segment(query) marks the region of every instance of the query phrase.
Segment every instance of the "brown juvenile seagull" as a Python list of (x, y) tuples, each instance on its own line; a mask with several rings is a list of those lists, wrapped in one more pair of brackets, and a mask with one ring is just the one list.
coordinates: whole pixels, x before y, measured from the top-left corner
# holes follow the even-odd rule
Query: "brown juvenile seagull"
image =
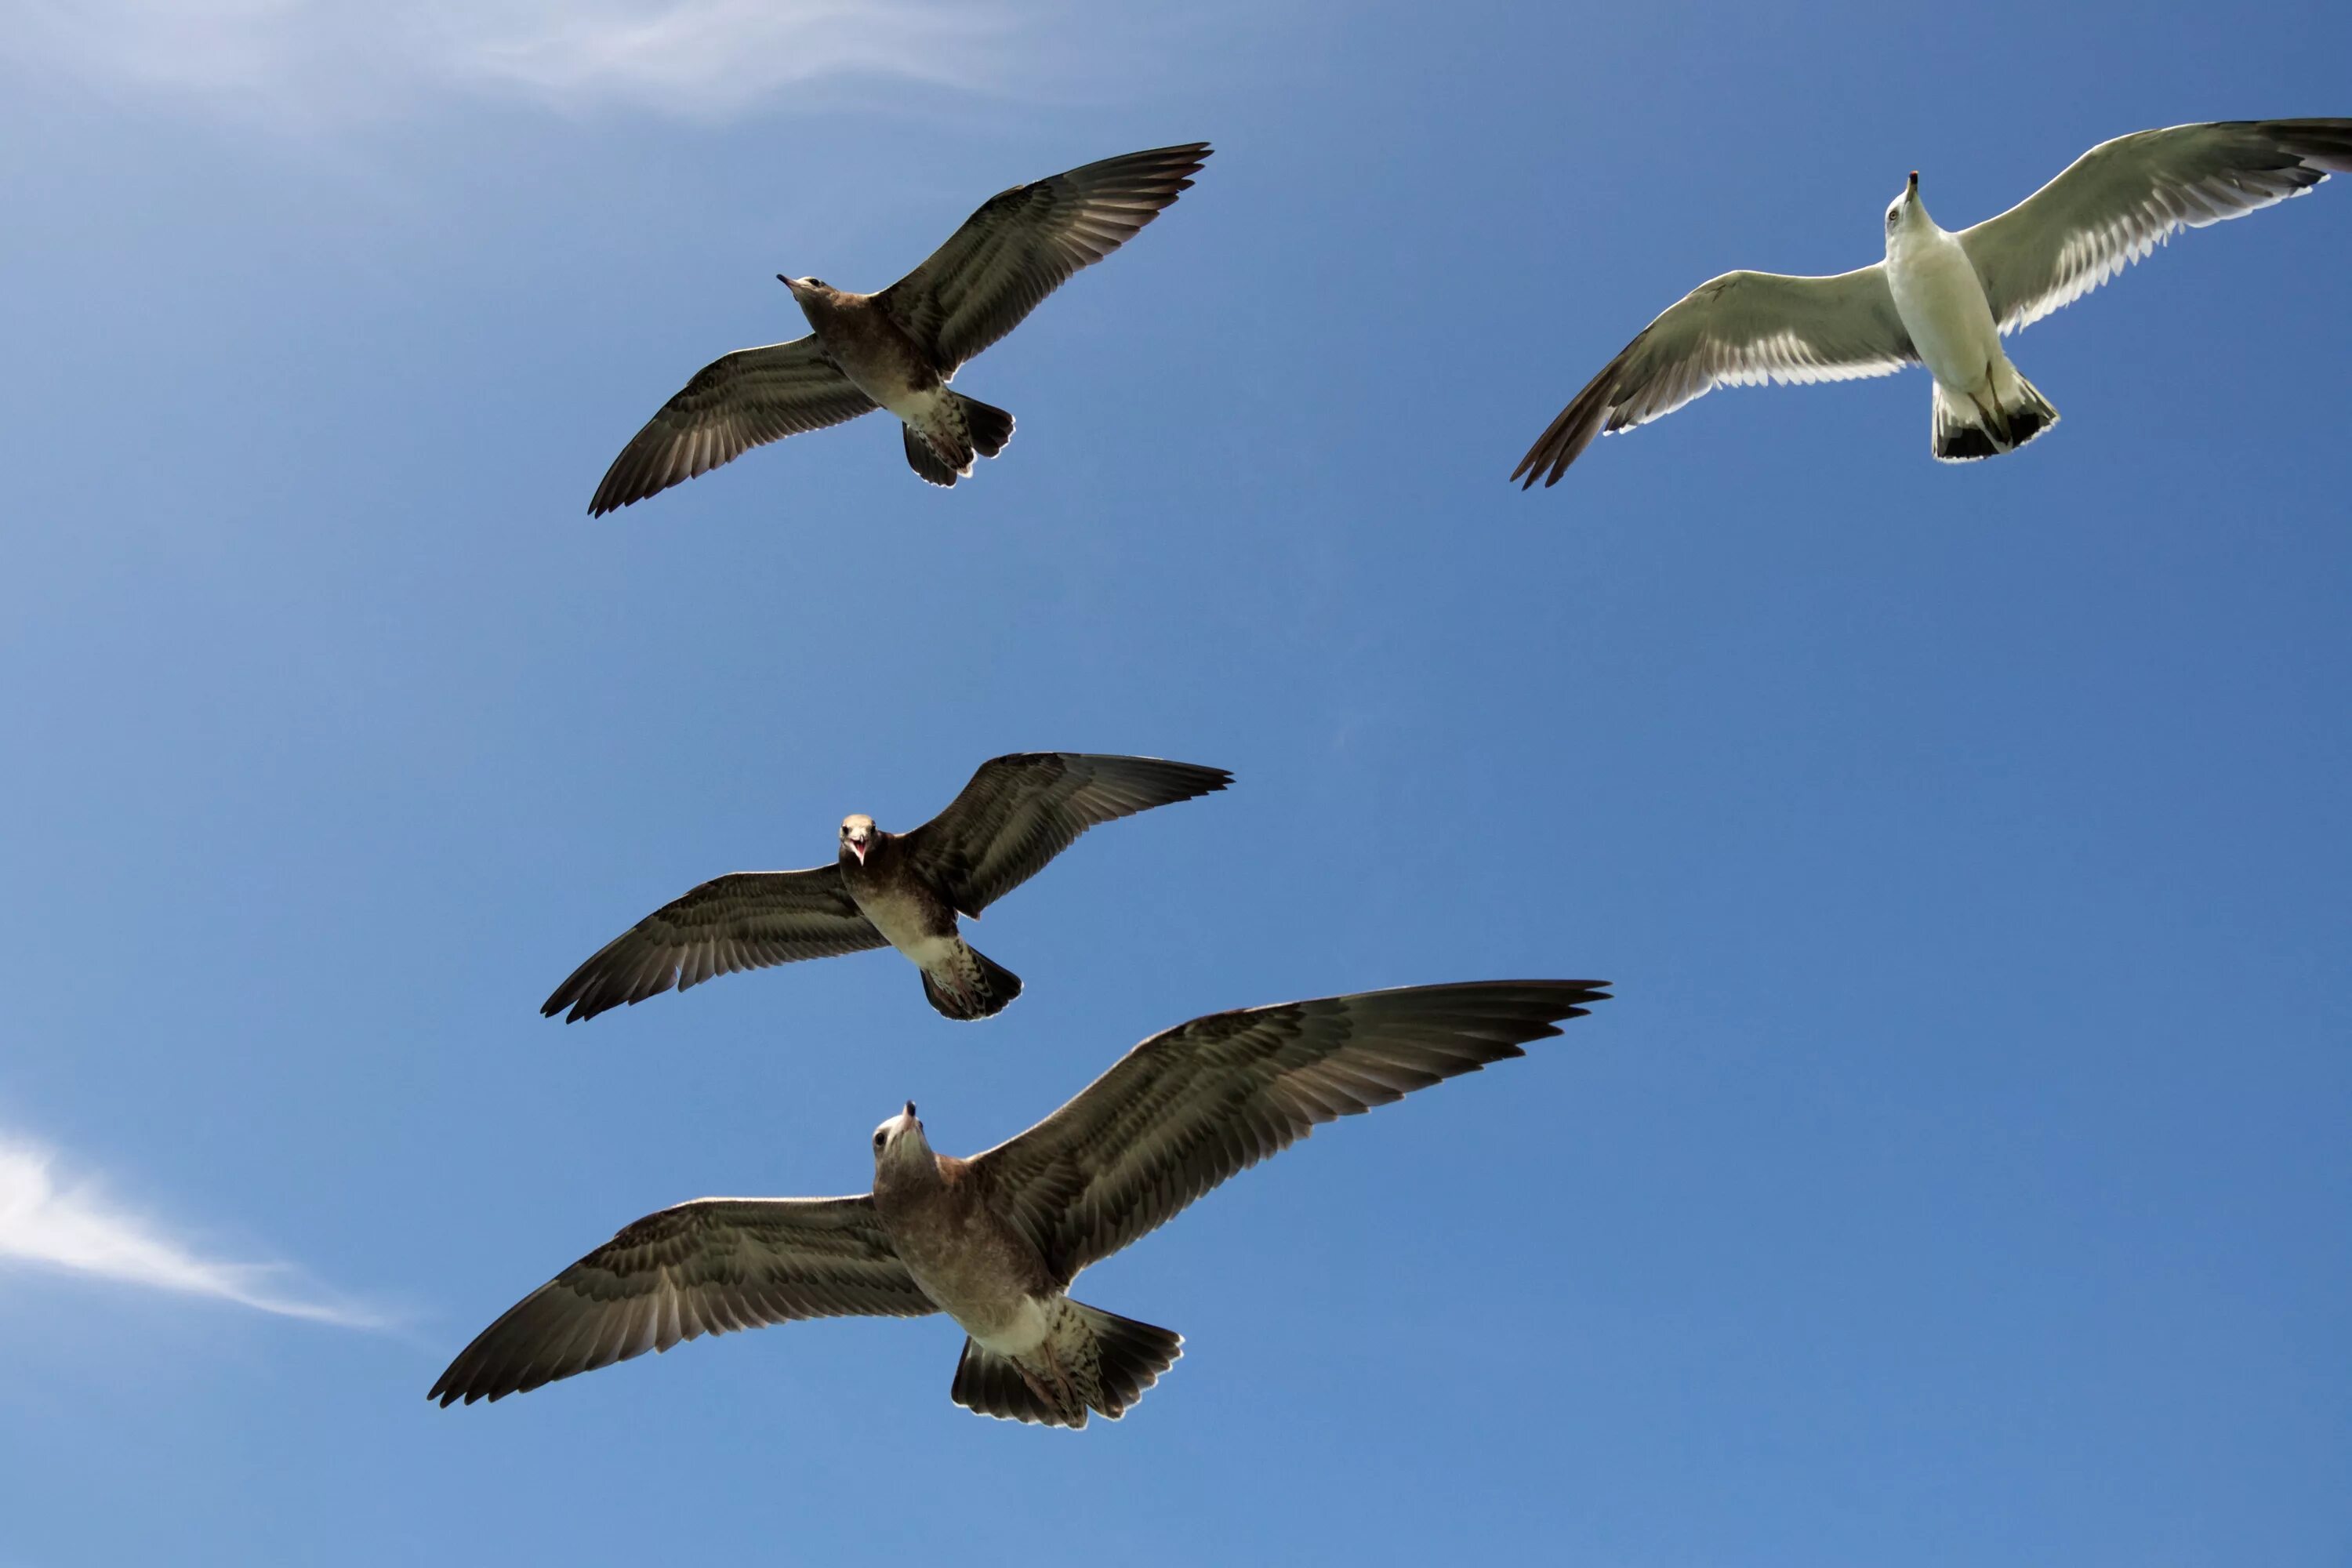
[(1733, 271), (1702, 285), (1652, 322), (1566, 406), (1521, 459), (1511, 478), (1552, 486), (1599, 433), (1618, 433), (1664, 416), (1720, 385), (1834, 381), (1886, 374), (1920, 363), (1932, 374), (1931, 452), (1939, 461), (1968, 461), (2000, 455), (2029, 442), (2058, 421), (2058, 413), (2010, 361), (1999, 341), (2096, 289), (2184, 227), (2200, 227), (2264, 208), (2352, 169), (2352, 119), (2212, 122), (2137, 132), (2096, 145), (2030, 198), (2001, 215), (1956, 234), (1939, 228), (1923, 207), (1916, 171), (1886, 212), (1884, 261), (1827, 278)]
[(917, 964), (930, 1005), (952, 1020), (979, 1019), (1002, 1012), (1023, 990), (1020, 978), (967, 945), (959, 931), (958, 914), (972, 917), (1032, 877), (1092, 826), (1223, 789), (1233, 777), (1226, 770), (1140, 757), (1045, 752), (1005, 755), (983, 763), (960, 795), (936, 817), (906, 834), (886, 833), (863, 813), (844, 819), (835, 864), (801, 870), (734, 873), (708, 881), (642, 920), (583, 963), (542, 1005), (544, 1016), (570, 1008), (567, 1023), (736, 971), (892, 946)]
[(1204, 142), (1124, 154), (1003, 192), (987, 202), (932, 256), (899, 281), (873, 295), (841, 291), (817, 279), (780, 276), (814, 331), (807, 338), (731, 353), (704, 368), (647, 423), (615, 458), (591, 502), (590, 515), (603, 515), (727, 463), (752, 447), (844, 422), (881, 406), (901, 419), (907, 461), (927, 482), (950, 487), (971, 472), (975, 456), (995, 457), (1010, 440), (1015, 422), (1009, 413), (948, 389), (959, 367), (1014, 329), (1041, 300), (1077, 270), (1108, 256), (1175, 201), (1212, 152)]
[(496, 1399), (710, 1333), (819, 1316), (949, 1314), (968, 1334), (951, 1388), (953, 1401), (983, 1415), (1082, 1428), (1091, 1411), (1118, 1419), (1181, 1353), (1181, 1335), (1072, 1300), (1066, 1291), (1078, 1273), (1158, 1227), (1212, 1188), (1328, 1121), (1511, 1057), (1607, 996), (1600, 981), (1496, 981), (1397, 989), (1208, 1015), (1145, 1041), (1057, 1111), (1021, 1135), (967, 1161), (933, 1153), (911, 1102), (875, 1131), (872, 1194), (822, 1199), (698, 1199), (641, 1218), (510, 1309), (454, 1360), (427, 1394), (441, 1403)]

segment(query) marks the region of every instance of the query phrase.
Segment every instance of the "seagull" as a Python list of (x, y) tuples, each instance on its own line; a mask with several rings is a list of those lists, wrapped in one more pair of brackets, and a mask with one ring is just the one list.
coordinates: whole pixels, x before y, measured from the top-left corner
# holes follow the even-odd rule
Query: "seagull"
[(592, 517), (634, 503), (731, 460), (752, 447), (846, 421), (880, 407), (902, 420), (906, 460), (922, 479), (945, 488), (971, 474), (975, 456), (995, 457), (1014, 430), (1010, 413), (948, 389), (959, 367), (1005, 335), (1074, 272), (1109, 255), (1176, 201), (1213, 150), (1198, 142), (1125, 154), (1006, 190), (985, 203), (929, 258), (892, 286), (870, 295), (838, 289), (815, 278), (779, 276), (814, 330), (810, 337), (731, 353), (706, 366), (639, 431), (611, 465), (589, 506)]
[(827, 1198), (705, 1198), (639, 1218), (499, 1317), (454, 1360), (427, 1394), (442, 1405), (502, 1397), (710, 1333), (817, 1317), (950, 1315), (968, 1334), (950, 1390), (953, 1402), (983, 1415), (1078, 1429), (1093, 1412), (1117, 1420), (1181, 1355), (1181, 1335), (1073, 1300), (1066, 1292), (1078, 1273), (1164, 1224), (1202, 1194), (1326, 1123), (1510, 1057), (1606, 997), (1602, 982), (1533, 980), (1444, 984), (1360, 994), (1207, 1015), (1145, 1041), (1043, 1122), (969, 1161), (934, 1153), (912, 1100), (874, 1131), (871, 1194)]
[(1555, 484), (1597, 434), (1624, 430), (1666, 415), (1721, 384), (1811, 383), (1885, 375), (1921, 363), (1933, 374), (1932, 454), (1950, 462), (1990, 458), (2026, 444), (2059, 420), (2054, 407), (2012, 366), (1999, 341), (2096, 289), (2179, 231), (2242, 216), (2302, 193), (2352, 166), (2352, 119), (2204, 122), (2138, 132), (2099, 143), (2020, 205), (1956, 235), (1938, 227), (1923, 206), (1917, 172), (1886, 211), (1885, 261), (1827, 278), (1733, 271), (1703, 284), (1656, 319), (1568, 405), (1512, 471), (1523, 487)]
[(736, 971), (892, 946), (919, 966), (926, 997), (936, 1011), (957, 1021), (993, 1016), (1020, 994), (1020, 977), (968, 946), (959, 932), (958, 915), (971, 917), (1032, 877), (1092, 826), (1224, 789), (1233, 775), (1225, 770), (1143, 757), (1064, 752), (1007, 754), (984, 763), (944, 812), (907, 834), (887, 834), (864, 813), (843, 819), (835, 863), (803, 870), (730, 873), (704, 883), (636, 923), (583, 963), (542, 1005), (543, 1016), (570, 1008), (567, 1023)]

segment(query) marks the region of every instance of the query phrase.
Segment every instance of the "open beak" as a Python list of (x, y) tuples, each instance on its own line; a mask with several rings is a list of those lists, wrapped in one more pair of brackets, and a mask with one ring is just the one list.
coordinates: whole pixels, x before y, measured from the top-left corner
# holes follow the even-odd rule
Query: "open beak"
[(849, 847), (856, 857), (861, 866), (865, 863), (869, 842), (862, 837), (853, 837), (848, 841)]

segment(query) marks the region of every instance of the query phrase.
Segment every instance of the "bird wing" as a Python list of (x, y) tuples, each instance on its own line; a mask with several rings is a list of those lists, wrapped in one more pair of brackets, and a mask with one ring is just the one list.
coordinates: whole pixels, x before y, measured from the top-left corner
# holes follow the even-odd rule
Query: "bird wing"
[(1981, 279), (1995, 319), (2004, 333), (2022, 328), (2096, 289), (2179, 231), (2241, 216), (2305, 191), (2335, 173), (2352, 172), (2352, 119), (2205, 122), (2134, 133), (2096, 145), (2025, 201), (1958, 236)]
[(1034, 1242), (1061, 1283), (1157, 1227), (1214, 1186), (1338, 1116), (1353, 1114), (1495, 1061), (1523, 1055), (1522, 1043), (1559, 1034), (1557, 1025), (1606, 998), (1600, 981), (1508, 981), (1423, 986), (1299, 1002), (1205, 1016), (1145, 1041), (1048, 1119), (971, 1162), (991, 1193)]
[(1033, 876), (1092, 826), (1225, 788), (1233, 777), (1226, 770), (1140, 757), (1059, 752), (1009, 754), (985, 763), (946, 810), (905, 836), (902, 842), (913, 864), (959, 911), (972, 916)]
[(1547, 487), (1555, 484), (1597, 434), (1623, 430), (1663, 416), (1722, 384), (1812, 383), (1889, 374), (1919, 359), (1896, 310), (1882, 263), (1822, 278), (1736, 270), (1704, 283), (1658, 317), (1576, 395), (1527, 453), (1510, 476), (1530, 488), (1540, 476)]
[(1176, 201), (1212, 151), (1206, 143), (1191, 143), (1117, 156), (1003, 192), (982, 205), (934, 255), (877, 297), (895, 320), (947, 374), (1012, 331), (1043, 299), (1079, 269), (1107, 257)]
[(823, 353), (814, 334), (795, 341), (733, 352), (704, 367), (651, 418), (614, 460), (589, 505), (592, 517), (631, 504), (730, 461), (755, 446), (846, 421), (877, 407)]
[(701, 1336), (803, 1319), (846, 1315), (914, 1317), (937, 1310), (900, 1261), (868, 1195), (824, 1198), (704, 1198), (668, 1208), (637, 1220), (505, 1312), (451, 1362), (426, 1396), (443, 1405), (502, 1397)]
[(541, 1005), (545, 1016), (571, 1007), (568, 1022), (592, 1017), (604, 1011), (739, 971), (887, 946), (887, 939), (860, 912), (843, 883), (837, 865), (801, 870), (733, 873), (705, 882), (642, 920), (582, 964)]

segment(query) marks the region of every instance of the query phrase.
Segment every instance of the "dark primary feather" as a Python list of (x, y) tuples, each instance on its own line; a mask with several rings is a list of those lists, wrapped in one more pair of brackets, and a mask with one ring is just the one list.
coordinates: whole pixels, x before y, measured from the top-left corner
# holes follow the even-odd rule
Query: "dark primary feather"
[(1979, 275), (1996, 321), (2005, 333), (2030, 324), (2104, 284), (2179, 230), (2235, 218), (2305, 192), (2334, 173), (2352, 173), (2352, 118), (2203, 123), (2137, 132), (2095, 146), (2025, 202), (1958, 235)]
[(1176, 200), (1212, 152), (1206, 143), (1192, 143), (1117, 156), (1003, 192), (987, 202), (931, 257), (877, 298), (946, 374), (1009, 332), (1048, 294), (1079, 269), (1109, 255)]
[(427, 1394), (442, 1405), (501, 1397), (698, 1337), (803, 1319), (845, 1315), (913, 1317), (936, 1311), (898, 1258), (867, 1195), (815, 1199), (702, 1199), (657, 1212), (635, 1222), (499, 1317), (456, 1358)]
[(734, 873), (707, 881), (641, 921), (584, 962), (542, 1005), (543, 1016), (571, 1008), (567, 1022), (588, 1018), (619, 1005), (636, 1003), (673, 988), (683, 990), (719, 974), (884, 947), (887, 941), (856, 907), (841, 879), (837, 864), (802, 870)]
[(1306, 1135), (1313, 1126), (1523, 1053), (1522, 1043), (1559, 1034), (1557, 1025), (1606, 998), (1601, 981), (1507, 981), (1426, 986), (1355, 994), (1210, 1015), (1145, 1041), (1050, 1118), (971, 1162), (975, 1172), (1038, 1247), (1059, 1283), (1145, 1235), (1223, 1181)]
[(974, 915), (1030, 878), (1092, 826), (1225, 788), (1233, 777), (1226, 770), (1140, 757), (1058, 752), (1009, 754), (984, 763), (950, 806), (903, 838), (910, 861), (961, 912)]
[(725, 464), (752, 447), (846, 421), (877, 406), (825, 358), (814, 335), (790, 342), (731, 353), (706, 366), (646, 425), (614, 460), (591, 502), (590, 515), (603, 515)]
[(1524, 456), (1510, 476), (1528, 489), (1540, 478), (1549, 489), (1598, 435), (1623, 430), (1659, 418), (1720, 385), (1831, 381), (1888, 374), (1919, 359), (1896, 310), (1882, 264), (1842, 274), (1813, 278), (1739, 270), (1708, 280), (1659, 316), (1574, 397)]

